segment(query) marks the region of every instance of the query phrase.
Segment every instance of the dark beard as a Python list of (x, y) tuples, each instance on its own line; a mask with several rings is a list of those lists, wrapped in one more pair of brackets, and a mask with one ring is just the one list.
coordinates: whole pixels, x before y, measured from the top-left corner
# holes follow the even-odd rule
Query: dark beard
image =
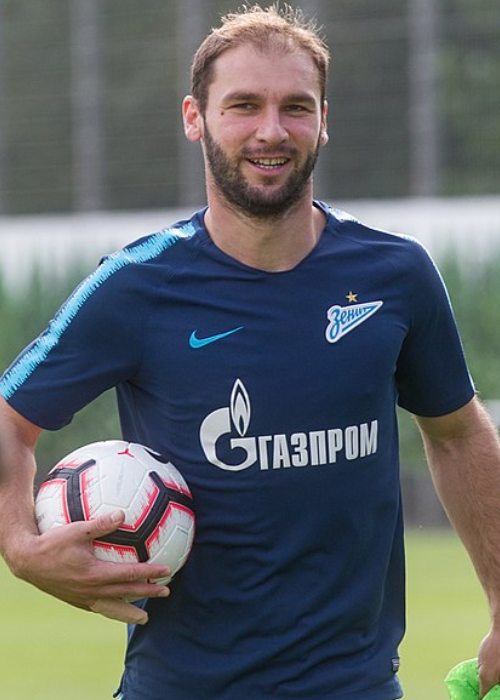
[[(206, 158), (212, 175), (216, 185), (225, 200), (247, 215), (260, 219), (279, 218), (293, 206), (301, 197), (309, 181), (317, 160), (319, 151), (319, 139), (315, 150), (309, 154), (303, 165), (299, 168), (295, 168), (284, 185), (278, 190), (267, 196), (260, 188), (250, 186), (241, 174), (237, 166), (233, 166), (219, 145), (212, 137), (205, 123), (204, 141)], [(257, 155), (266, 156), (264, 149)], [(287, 156), (291, 153), (289, 148), (283, 155)], [(276, 155), (275, 148), (270, 155)]]

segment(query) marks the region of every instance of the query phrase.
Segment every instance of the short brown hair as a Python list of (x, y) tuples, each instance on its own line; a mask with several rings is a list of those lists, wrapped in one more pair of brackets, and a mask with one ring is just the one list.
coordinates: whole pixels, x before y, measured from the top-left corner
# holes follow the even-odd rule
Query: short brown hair
[(208, 89), (213, 79), (213, 66), (216, 59), (226, 50), (237, 47), (248, 42), (260, 50), (279, 49), (289, 51), (299, 48), (305, 51), (310, 55), (318, 69), (319, 80), (322, 102), (325, 98), (328, 69), (330, 57), (329, 49), (319, 33), (319, 29), (315, 21), (306, 19), (302, 11), (277, 2), (264, 8), (257, 4), (243, 7), (240, 11), (227, 14), (222, 17), (220, 26), (213, 29), (204, 40), (194, 55), (191, 70), (191, 89), (193, 97), (197, 100), (202, 114), (207, 109)]

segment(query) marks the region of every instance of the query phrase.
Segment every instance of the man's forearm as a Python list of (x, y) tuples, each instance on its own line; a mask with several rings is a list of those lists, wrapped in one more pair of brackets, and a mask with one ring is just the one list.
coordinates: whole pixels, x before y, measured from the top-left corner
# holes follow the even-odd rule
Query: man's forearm
[(21, 550), (21, 540), (38, 534), (34, 518), (34, 498), (33, 487), (36, 468), (34, 449), (40, 430), (17, 417), (2, 400), (0, 407), (0, 551), (16, 574), (19, 565), (17, 556)]
[(478, 402), (474, 401), (462, 415), (462, 424), (457, 423), (439, 431), (433, 430), (425, 420), (420, 420), (427, 458), (437, 492), (450, 520), (466, 547), (488, 597), (493, 617), (500, 618), (500, 444), (497, 433), (490, 419)]

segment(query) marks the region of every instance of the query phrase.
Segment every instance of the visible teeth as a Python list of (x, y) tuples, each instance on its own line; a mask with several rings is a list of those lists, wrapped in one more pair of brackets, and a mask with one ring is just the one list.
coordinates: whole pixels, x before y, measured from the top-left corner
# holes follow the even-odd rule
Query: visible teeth
[(258, 159), (254, 159), (250, 162), (256, 163), (255, 164), (267, 167), (282, 165), (287, 162), (287, 158), (260, 158)]

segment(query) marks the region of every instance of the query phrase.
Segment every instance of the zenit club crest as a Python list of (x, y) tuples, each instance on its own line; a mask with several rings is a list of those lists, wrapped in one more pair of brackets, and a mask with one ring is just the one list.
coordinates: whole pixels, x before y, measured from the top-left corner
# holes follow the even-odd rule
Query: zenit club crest
[(343, 307), (336, 305), (330, 307), (327, 312), (327, 317), (329, 321), (325, 334), (326, 340), (330, 343), (336, 343), (343, 337), (363, 323), (377, 312), (384, 303), (381, 301), (374, 301)]

